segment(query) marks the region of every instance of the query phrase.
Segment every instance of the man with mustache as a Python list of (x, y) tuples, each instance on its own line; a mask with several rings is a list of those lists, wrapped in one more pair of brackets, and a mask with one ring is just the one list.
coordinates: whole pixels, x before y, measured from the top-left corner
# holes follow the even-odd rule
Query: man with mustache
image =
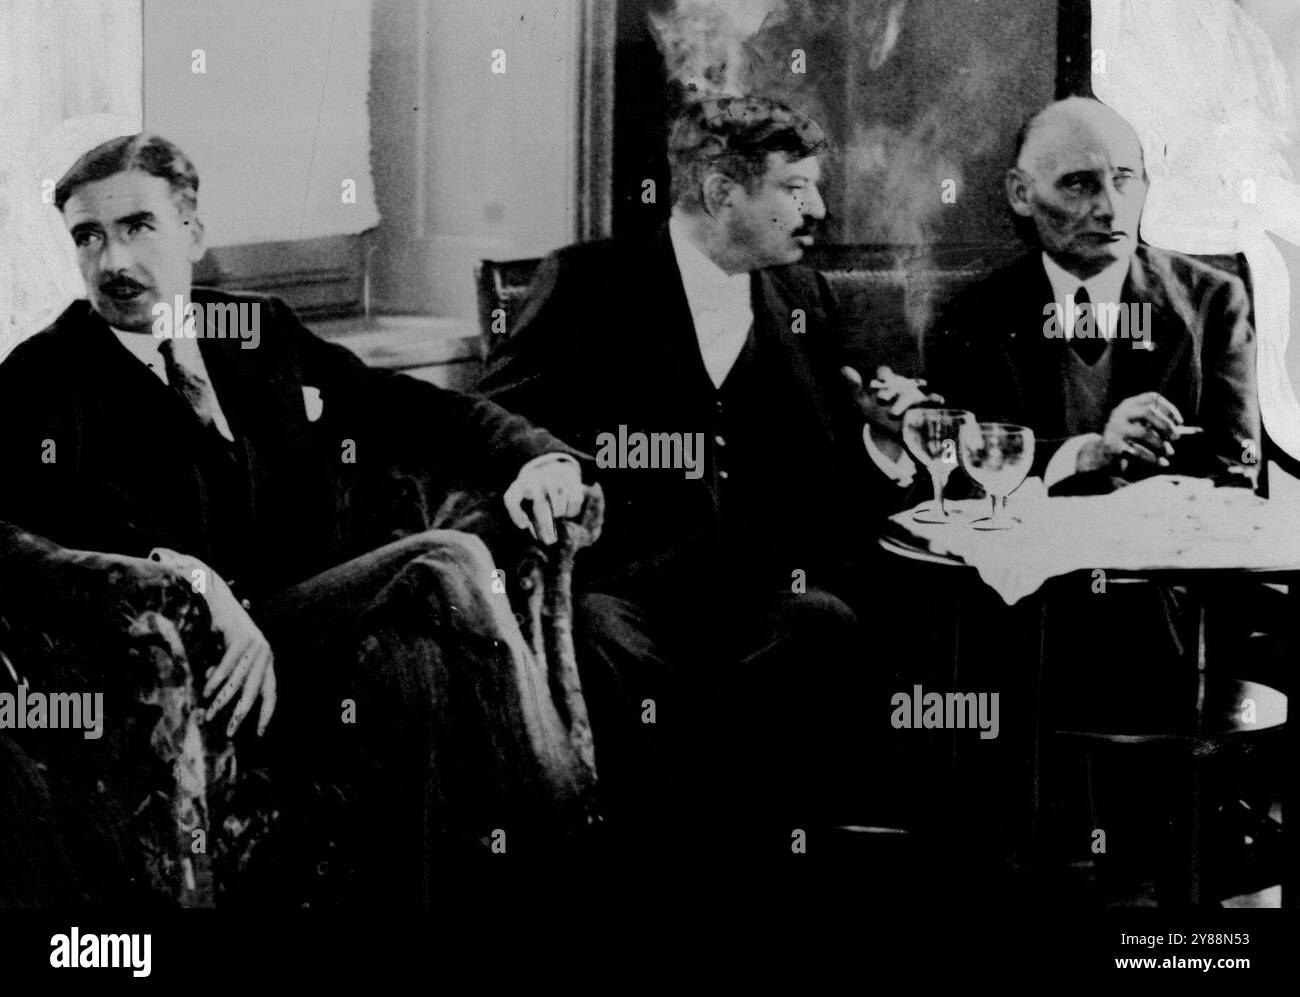
[[(581, 569), (582, 670), (597, 740), (603, 783), (608, 789), (650, 749), (658, 731), (683, 725), (707, 742), (690, 756), (707, 774), (701, 795), (722, 797), (736, 787), (740, 812), (761, 823), (756, 797), (780, 798), (789, 807), (762, 830), (766, 849), (789, 851), (792, 821), (817, 820), (815, 797), (838, 761), (863, 785), (866, 751), (853, 737), (862, 728), (864, 675), (887, 654), (883, 635), (866, 647), (857, 620), (877, 577), (874, 530), (903, 492), (880, 468), (892, 466), (900, 411), (923, 397), (914, 384), (886, 378), (873, 393), (842, 363), (836, 305), (822, 275), (797, 265), (826, 211), (818, 186), (826, 139), (815, 123), (785, 105), (764, 99), (717, 98), (694, 103), (675, 123), (670, 142), (672, 217), (648, 242), (612, 241), (566, 247), (545, 260), (516, 327), (495, 352), (479, 390), (594, 454), (606, 433), (699, 433), (703, 465), (689, 469), (603, 463), (595, 473), (610, 503), (601, 542)], [(863, 435), (879, 437), (870, 456)]]
[[(523, 772), (555, 774), (571, 761), (530, 754), (556, 726), (508, 628), (485, 631), (502, 599), (482, 588), (492, 564), (479, 539), (433, 526), (419, 480), (433, 503), (454, 490), (484, 494), (547, 545), (556, 541), (556, 518), (577, 515), (584, 498), (578, 459), (561, 441), (491, 403), (366, 366), (346, 348), (317, 338), (282, 300), (191, 288), (192, 267), (205, 252), (196, 170), (181, 150), (161, 137), (143, 134), (112, 139), (78, 159), (56, 187), (55, 200), (72, 238), (89, 299), (73, 302), (52, 326), (21, 343), (0, 367), (0, 518), (61, 547), (160, 559), (205, 593), (219, 652), (201, 687), (207, 715), (229, 733), (269, 734), (265, 748), (245, 737), (250, 758), (264, 750), (278, 770), (343, 783), (366, 818), (350, 830), (364, 843), (348, 853), (369, 863), (356, 881), (362, 897), (427, 901), (432, 884), (428, 848), (445, 844), (438, 830), (478, 818), (456, 810), (456, 786), (500, 815), (519, 799), (491, 797)], [(186, 335), (175, 304), (232, 305), (258, 327), (220, 338)], [(460, 682), (494, 684), (474, 737), (475, 698)], [(355, 725), (347, 721), (343, 700), (354, 703)], [(15, 612), (17, 593), (6, 593), (6, 612)], [(456, 754), (458, 766), (434, 763)]]

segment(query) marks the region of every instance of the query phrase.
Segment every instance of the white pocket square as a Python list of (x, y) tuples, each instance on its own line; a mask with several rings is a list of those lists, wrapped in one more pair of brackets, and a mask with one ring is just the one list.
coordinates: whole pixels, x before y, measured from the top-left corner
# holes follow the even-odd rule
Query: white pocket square
[(319, 420), (323, 412), (323, 402), (319, 388), (315, 387), (302, 387), (304, 404), (308, 421), (315, 422)]

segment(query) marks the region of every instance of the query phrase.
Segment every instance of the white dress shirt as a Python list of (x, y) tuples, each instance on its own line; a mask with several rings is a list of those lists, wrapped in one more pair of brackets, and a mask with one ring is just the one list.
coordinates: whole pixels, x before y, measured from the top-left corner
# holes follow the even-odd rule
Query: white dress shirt
[[(1057, 320), (1064, 328), (1066, 340), (1072, 339), (1078, 312), (1071, 316), (1066, 313), (1067, 299), (1077, 302), (1079, 287), (1085, 287), (1092, 305), (1119, 303), (1129, 267), (1128, 258), (1118, 260), (1087, 280), (1083, 280), (1067, 272), (1044, 252), (1042, 258), (1044, 269), (1051, 284), (1057, 307)], [(1086, 445), (1102, 438), (1099, 433), (1089, 433), (1070, 438), (1056, 451), (1044, 472), (1044, 487), (1050, 489), (1054, 484), (1076, 473), (1079, 452)], [(1113, 339), (1119, 319), (1118, 310), (1110, 308), (1098, 311), (1094, 308), (1093, 314), (1097, 334), (1107, 339)]]
[[(182, 367), (205, 380), (211, 386), (215, 405), (213, 415), (214, 424), (220, 434), (228, 441), (233, 442), (234, 438), (217, 396), (216, 387), (208, 373), (196, 338), (179, 336), (172, 338), (174, 359)], [(168, 384), (165, 363), (159, 349), (164, 340), (148, 332), (129, 332), (113, 328), (112, 332), (121, 344), (156, 375), (164, 384)]]
[[(1094, 276), (1084, 280), (1070, 274), (1044, 252), (1041, 258), (1048, 278), (1051, 284), (1058, 311), (1058, 323), (1065, 315), (1064, 330), (1066, 339), (1073, 339), (1075, 320), (1078, 316), (1077, 303), (1078, 291), (1080, 287), (1086, 288), (1090, 301), (1094, 306), (1101, 303), (1112, 304), (1120, 302), (1123, 285), (1128, 273), (1129, 259), (1119, 259)], [(1118, 320), (1118, 310), (1106, 309), (1099, 313), (1094, 307), (1094, 320), (1099, 323), (1096, 330), (1101, 337), (1108, 339), (1113, 338)], [(1065, 316), (1067, 297), (1076, 303), (1075, 316)]]
[(702, 357), (707, 371), (716, 388), (721, 386), (742, 352), (754, 320), (751, 298), (751, 275), (747, 272), (729, 275), (703, 253), (689, 238), (685, 222), (674, 216), (669, 220), (669, 237), (681, 277)]

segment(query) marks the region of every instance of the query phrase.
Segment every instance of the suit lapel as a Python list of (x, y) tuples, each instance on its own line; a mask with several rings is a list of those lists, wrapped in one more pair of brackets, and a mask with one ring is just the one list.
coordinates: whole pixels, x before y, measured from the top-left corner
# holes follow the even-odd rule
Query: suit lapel
[(253, 507), (260, 512), (283, 507), (286, 501), (299, 504), (304, 511), (320, 499), (307, 499), (303, 493), (309, 489), (325, 491), (313, 457), (314, 449), (304, 406), (301, 375), (292, 357), (266, 344), (265, 336), (273, 332), (263, 328), (264, 343), (257, 349), (243, 349), (239, 339), (203, 339), (199, 345), (222, 410), (246, 452)]
[(200, 341), (200, 349), (220, 405), (236, 434), (248, 438), (259, 438), (264, 427), (275, 426), (275, 437), (282, 439), (284, 450), (302, 452), (309, 442), (300, 374), (292, 364), (274, 362), (275, 352), (267, 350), (242, 349), (239, 339), (205, 339)]
[(1169, 297), (1166, 283), (1145, 252), (1140, 249), (1133, 256), (1120, 300), (1126, 305), (1150, 305), (1150, 322), (1147, 341), (1117, 340), (1110, 402), (1112, 406), (1129, 397), (1152, 390), (1167, 394), (1171, 373), (1187, 343), (1178, 333), (1185, 327)]
[(158, 412), (170, 413), (164, 421), (170, 426), (202, 428), (193, 411), (180, 395), (174, 391), (120, 343), (110, 327), (100, 315), (87, 307), (83, 355), (85, 376), (90, 386), (97, 385), (112, 392), (116, 404), (126, 404), (149, 411), (151, 423), (159, 421)]
[(685, 389), (675, 399), (689, 414), (711, 406), (715, 388), (704, 364), (693, 318), (666, 224), (654, 236), (650, 256), (656, 271), (644, 284), (652, 298), (646, 302), (648, 313), (661, 315), (659, 328), (664, 338), (659, 350), (650, 351), (659, 356), (662, 364), (660, 384), (679, 384)]
[(1060, 436), (1065, 432), (1065, 392), (1060, 373), (1061, 351), (1068, 348), (1063, 340), (1050, 338), (1045, 334), (1045, 307), (1055, 302), (1055, 295), (1039, 255), (1033, 254), (1025, 257), (1010, 270), (995, 297), (985, 301), (989, 322), (1005, 322), (1000, 339), (1026, 421), (1031, 425), (1042, 427), (1044, 436)]
[[(203, 340), (200, 346), (219, 401), (246, 456), (254, 547), (259, 545), (278, 551), (278, 561), (266, 571), (267, 576), (289, 581), (298, 566), (329, 563), (328, 557), (339, 541), (339, 484), (330, 459), (320, 460), (320, 445), (307, 418), (303, 394), (303, 377), (296, 354), (288, 348), (273, 326), (264, 302), (260, 347), (245, 350), (237, 338)], [(340, 450), (332, 449), (331, 461), (338, 462)]]
[(76, 343), (69, 357), (68, 376), (76, 378), (78, 459), (93, 479), (87, 483), (108, 522), (146, 544), (193, 545), (197, 554), (206, 552), (192, 530), (207, 515), (199, 472), (189, 457), (202, 428), (189, 405), (119, 342), (107, 323), (85, 302), (80, 303), (84, 310), (69, 317)]
[(758, 343), (779, 343), (779, 350), (771, 353), (782, 358), (782, 366), (792, 378), (796, 394), (812, 412), (829, 440), (837, 440), (837, 426), (824, 392), (818, 382), (813, 357), (809, 355), (810, 341), (808, 335), (795, 333), (789, 322), (782, 319), (791, 315), (792, 305), (810, 310), (811, 302), (793, 303), (786, 298), (769, 272), (761, 270), (751, 274), (751, 301)]

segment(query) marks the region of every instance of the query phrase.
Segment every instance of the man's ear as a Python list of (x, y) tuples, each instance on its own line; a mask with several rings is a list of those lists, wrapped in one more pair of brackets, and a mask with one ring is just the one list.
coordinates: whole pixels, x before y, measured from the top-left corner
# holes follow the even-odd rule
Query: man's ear
[(196, 212), (183, 222), (189, 230), (190, 238), (190, 243), (187, 255), (190, 261), (196, 263), (201, 260), (206, 250), (206, 243), (204, 226)]
[(1018, 215), (1029, 218), (1033, 212), (1029, 200), (1030, 178), (1019, 167), (1012, 167), (1007, 173), (1005, 179), (1005, 188), (1009, 203), (1013, 211)]
[(730, 204), (737, 185), (734, 180), (719, 172), (710, 172), (705, 176), (702, 186), (702, 199), (705, 208), (710, 215), (716, 215), (723, 208)]

